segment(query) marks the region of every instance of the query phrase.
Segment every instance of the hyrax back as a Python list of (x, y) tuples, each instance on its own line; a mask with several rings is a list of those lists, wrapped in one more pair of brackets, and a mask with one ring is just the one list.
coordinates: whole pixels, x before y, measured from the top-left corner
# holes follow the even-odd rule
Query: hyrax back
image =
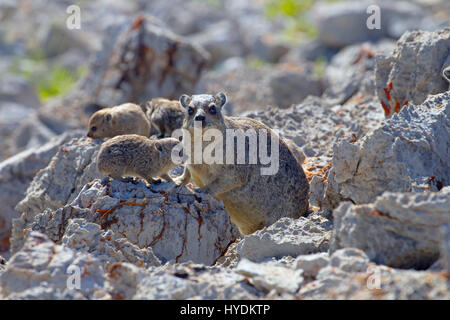
[(141, 177), (145, 179), (150, 183), (153, 182), (155, 177), (161, 177), (169, 181), (168, 172), (176, 166), (171, 159), (171, 150), (181, 142), (174, 138), (167, 138), (158, 140), (154, 140), (138, 135), (132, 135), (125, 135), (117, 136), (106, 141), (102, 145), (98, 154), (97, 161), (97, 166), (100, 173), (104, 174), (116, 179), (129, 176), (136, 177)]
[(286, 144), (300, 165), (303, 164), (306, 158), (306, 156), (303, 151), (293, 140), (286, 138), (284, 138), (284, 140)]
[(155, 134), (162, 137), (166, 137), (171, 136), (172, 132), (177, 129), (181, 128), (184, 118), (184, 109), (180, 105), (179, 101), (170, 100), (162, 98), (155, 98), (145, 103), (144, 108), (146, 111), (147, 117), (150, 121), (151, 125), (151, 129), (150, 136)]
[(88, 137), (99, 139), (115, 137), (115, 136), (127, 134), (135, 134), (148, 137), (150, 132), (150, 123), (141, 107), (132, 103), (126, 103), (121, 105), (110, 108), (105, 108), (94, 113), (90, 119), (88, 129)]
[[(183, 175), (175, 180), (177, 184), (182, 183), (186, 184), (191, 177), (197, 185), (201, 187), (196, 190), (202, 192), (208, 192), (218, 199), (223, 201), (226, 209), (230, 214), (231, 221), (236, 224), (243, 234), (249, 234), (273, 223), (282, 217), (290, 217), (297, 218), (307, 213), (309, 196), (309, 184), (301, 166), (284, 140), (264, 124), (256, 120), (243, 117), (226, 117), (221, 114), (221, 110), (226, 101), (226, 94), (220, 93), (215, 96), (211, 95), (195, 95), (191, 97), (184, 95), (180, 98), (180, 103), (186, 110), (183, 126), (184, 132), (183, 140), (185, 150), (189, 150), (187, 135), (191, 137), (191, 151), (194, 137), (194, 121), (202, 122), (203, 134), (209, 129), (216, 129), (222, 133), (224, 144), (222, 164), (215, 163), (209, 164), (203, 163), (195, 164), (188, 160)], [(257, 148), (255, 153), (260, 154), (259, 146), (262, 138), (267, 142), (267, 150), (271, 150), (273, 142), (273, 150), (278, 150), (278, 157), (274, 156), (275, 160), (278, 164), (278, 170), (266, 175), (262, 174), (261, 168), (269, 166), (261, 163), (259, 156), (256, 164), (252, 164), (249, 160), (249, 154), (250, 146)], [(265, 132), (267, 136), (256, 134), (256, 141), (250, 144), (249, 139), (244, 140), (246, 156), (243, 165), (237, 162), (238, 141), (233, 138), (227, 141), (226, 130), (233, 130), (240, 129), (244, 132), (253, 129), (255, 133)], [(234, 144), (234, 160), (231, 164), (226, 161), (226, 143)], [(203, 150), (211, 143), (203, 142)]]

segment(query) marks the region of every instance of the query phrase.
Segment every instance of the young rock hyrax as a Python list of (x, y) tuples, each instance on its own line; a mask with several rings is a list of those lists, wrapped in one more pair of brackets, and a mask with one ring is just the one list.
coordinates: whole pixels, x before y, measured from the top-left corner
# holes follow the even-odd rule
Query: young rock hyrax
[(176, 166), (171, 159), (171, 153), (173, 148), (181, 143), (176, 138), (168, 138), (157, 140), (153, 140), (143, 136), (133, 134), (131, 135), (123, 135), (114, 137), (104, 142), (99, 151), (97, 158), (97, 166), (100, 173), (118, 179), (131, 176), (145, 178), (150, 184), (156, 181), (152, 178), (159, 177), (169, 181), (172, 180), (167, 173)]
[[(309, 184), (302, 168), (284, 141), (277, 134), (264, 124), (256, 120), (243, 117), (227, 117), (222, 115), (221, 111), (226, 102), (226, 97), (223, 92), (216, 95), (181, 95), (180, 104), (186, 109), (183, 127), (183, 144), (185, 152), (190, 149), (191, 158), (195, 147), (195, 130), (199, 130), (197, 126), (201, 124), (203, 138), (210, 128), (220, 132), (223, 138), (223, 163), (197, 163), (191, 159), (187, 161), (182, 175), (174, 179), (176, 184), (186, 184), (192, 178), (195, 184), (199, 186), (195, 191), (211, 193), (215, 198), (223, 201), (226, 209), (230, 214), (231, 221), (236, 224), (242, 234), (249, 234), (273, 223), (282, 217), (290, 217), (297, 218), (307, 213), (309, 194)], [(266, 136), (258, 134), (252, 144), (248, 138), (240, 142), (236, 137), (227, 136), (227, 132), (236, 132), (236, 129), (241, 129), (245, 132), (265, 132)], [(268, 154), (268, 150), (272, 150), (270, 155), (274, 157), (274, 164), (278, 166), (278, 170), (268, 174), (262, 174), (262, 168), (268, 168), (267, 164), (262, 165), (261, 154)], [(236, 162), (239, 145), (245, 149), (245, 161)], [(228, 144), (233, 146), (232, 162), (226, 159), (229, 155), (226, 150)], [(250, 161), (250, 154), (259, 154), (257, 163)], [(204, 151), (212, 139), (207, 138), (208, 142), (201, 142)], [(267, 144), (260, 147), (261, 140)], [(192, 140), (189, 147), (188, 140)]]
[(126, 103), (121, 105), (110, 108), (106, 108), (98, 111), (93, 114), (89, 121), (88, 132), (87, 136), (93, 138), (98, 139), (115, 137), (115, 136), (127, 134), (136, 134), (148, 137), (150, 132), (150, 123), (141, 107), (132, 103)]
[(180, 105), (179, 101), (170, 100), (162, 98), (154, 98), (144, 104), (144, 109), (146, 112), (147, 117), (150, 121), (151, 125), (151, 129), (150, 136), (155, 134), (161, 137), (169, 137), (175, 129), (181, 128), (184, 118), (184, 109)]

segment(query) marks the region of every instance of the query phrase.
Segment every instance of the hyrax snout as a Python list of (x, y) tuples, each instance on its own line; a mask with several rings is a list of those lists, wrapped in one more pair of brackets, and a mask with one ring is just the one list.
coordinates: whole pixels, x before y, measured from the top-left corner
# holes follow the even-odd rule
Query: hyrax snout
[[(213, 132), (221, 134), (217, 141), (223, 141), (222, 152), (218, 149), (213, 152), (222, 155), (212, 161), (200, 162), (190, 159), (186, 162), (183, 174), (174, 180), (176, 184), (187, 184), (191, 178), (199, 188), (195, 191), (209, 193), (217, 199), (222, 200), (226, 209), (230, 215), (231, 221), (237, 225), (242, 234), (249, 234), (271, 224), (283, 217), (297, 218), (307, 213), (309, 202), (309, 184), (300, 163), (296, 158), (284, 140), (268, 127), (259, 121), (244, 117), (227, 117), (222, 114), (222, 109), (227, 100), (225, 93), (219, 93), (215, 95), (204, 94), (191, 96), (185, 95), (180, 96), (180, 103), (185, 109), (185, 118), (183, 124), (183, 149), (192, 155), (195, 150), (196, 133), (200, 132), (204, 160), (206, 150), (210, 150), (211, 136)], [(268, 171), (268, 162), (262, 160), (270, 153), (270, 166)], [(202, 130), (198, 130), (200, 123)]]
[(153, 99), (145, 103), (144, 107), (147, 117), (150, 121), (151, 127), (150, 136), (154, 135), (158, 135), (160, 137), (167, 137), (171, 136), (172, 132), (177, 129), (181, 128), (183, 122), (184, 116), (184, 109), (180, 105), (179, 100), (170, 100), (162, 98), (153, 98)]
[(110, 108), (106, 108), (98, 111), (93, 114), (89, 121), (87, 136), (92, 138), (99, 139), (115, 137), (115, 136), (127, 134), (135, 134), (148, 137), (150, 132), (150, 123), (141, 107), (132, 103), (127, 103)]
[(123, 135), (114, 137), (104, 142), (99, 151), (97, 158), (97, 166), (100, 173), (104, 174), (116, 179), (124, 177), (140, 177), (145, 179), (150, 183), (155, 182), (154, 178), (160, 177), (166, 180), (172, 180), (167, 173), (177, 165), (172, 162), (171, 155), (172, 149), (180, 144), (180, 141), (174, 138), (166, 138), (157, 140), (153, 140), (143, 136), (134, 135)]

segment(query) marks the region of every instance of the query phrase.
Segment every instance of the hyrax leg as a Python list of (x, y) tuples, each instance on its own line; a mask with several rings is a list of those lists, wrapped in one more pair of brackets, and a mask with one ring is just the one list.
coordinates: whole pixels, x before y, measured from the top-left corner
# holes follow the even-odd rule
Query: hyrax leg
[(190, 181), (191, 177), (191, 175), (189, 170), (186, 165), (184, 168), (183, 174), (180, 176), (173, 179), (173, 180), (176, 185), (180, 185), (182, 184), (186, 185)]
[(195, 188), (194, 190), (199, 193), (208, 193), (214, 196), (215, 197), (220, 197), (221, 194), (223, 194), (240, 187), (244, 185), (245, 183), (245, 179), (234, 179), (224, 180), (223, 177), (218, 177), (207, 185), (200, 187)]
[(159, 177), (165, 180), (168, 182), (173, 181), (169, 174), (168, 175), (167, 173), (162, 175)]

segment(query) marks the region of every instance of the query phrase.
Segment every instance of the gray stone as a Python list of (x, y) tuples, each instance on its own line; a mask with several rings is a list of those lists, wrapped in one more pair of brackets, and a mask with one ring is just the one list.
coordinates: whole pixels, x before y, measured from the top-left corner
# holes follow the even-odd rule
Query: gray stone
[(353, 143), (343, 140), (334, 145), (332, 165), (328, 175), (328, 184), (324, 203), (325, 207), (336, 207), (343, 200), (350, 200), (356, 204), (369, 203), (385, 191), (395, 191), (402, 192), (413, 191), (422, 192), (427, 190), (436, 191), (445, 186), (450, 184), (450, 155), (448, 145), (450, 138), (449, 122), (450, 108), (450, 93), (449, 92), (431, 97), (423, 104), (419, 106), (409, 106), (401, 110), (399, 114), (386, 121), (377, 129), (368, 134), (362, 139)]
[(274, 101), (276, 101), (276, 105), (281, 108), (287, 108), (294, 104), (301, 103), (308, 95), (319, 96), (322, 94), (322, 87), (320, 81), (309, 72), (307, 71), (299, 72), (295, 71), (280, 71), (272, 73), (268, 79)]
[[(408, 29), (417, 27), (424, 16), (423, 9), (419, 6), (410, 2), (400, 1), (359, 1), (331, 3), (320, 2), (312, 8), (312, 18), (319, 32), (319, 41), (330, 47), (344, 47), (358, 42), (371, 41), (375, 41), (382, 38), (391, 37), (395, 38)], [(366, 24), (373, 12), (366, 12), (371, 5), (378, 5), (380, 16), (380, 29), (369, 29)]]
[(315, 279), (320, 269), (328, 265), (330, 259), (329, 258), (328, 253), (324, 252), (318, 253), (298, 256), (296, 259), (296, 267), (303, 270), (303, 277), (311, 279)]
[(279, 294), (286, 292), (290, 294), (295, 294), (302, 284), (304, 280), (302, 276), (303, 270), (294, 270), (278, 266), (267, 266), (263, 264), (258, 264), (243, 258), (236, 267), (235, 271), (239, 274), (249, 277), (250, 283), (259, 288), (270, 291), (274, 290)]
[[(62, 245), (56, 245), (44, 235), (37, 232), (30, 232), (22, 249), (12, 256), (8, 263), (4, 272), (0, 274), (0, 298), (5, 299), (83, 299), (93, 298), (95, 292), (105, 287), (105, 278), (103, 270), (98, 260), (84, 253), (79, 253)], [(80, 275), (80, 289), (70, 288), (69, 284), (76, 285), (76, 282), (69, 277), (77, 273)]]
[(54, 241), (81, 251), (86, 251), (102, 260), (106, 260), (110, 263), (117, 262), (129, 262), (139, 266), (160, 264), (157, 260), (178, 262), (191, 261), (211, 265), (223, 254), (230, 243), (235, 240), (228, 214), (224, 209), (222, 203), (205, 194), (196, 194), (184, 186), (176, 187), (173, 182), (147, 186), (144, 182), (124, 182), (116, 180), (103, 184), (97, 179), (84, 186), (74, 201), (55, 211), (48, 209), (32, 218), (33, 214), (27, 212), (15, 221), (12, 242), (12, 250), (20, 249), (24, 229), (31, 229), (45, 233)]
[(221, 61), (234, 56), (242, 56), (244, 52), (239, 36), (239, 32), (236, 25), (232, 22), (227, 20), (223, 20), (209, 26), (200, 32), (189, 37), (188, 39), (204, 48), (210, 55), (209, 64), (212, 66)]
[(419, 193), (393, 193), (387, 192), (377, 198), (374, 203), (363, 205), (354, 205), (347, 202), (342, 204), (333, 211), (334, 221), (333, 235), (329, 251), (333, 252), (341, 248), (350, 247), (358, 248), (364, 251), (371, 260), (377, 263), (397, 268), (408, 268), (425, 269), (432, 265), (439, 257), (441, 239), (440, 234), (440, 229), (443, 224), (450, 222), (450, 187), (446, 187), (439, 192)]
[(368, 257), (360, 250), (352, 248), (345, 248), (337, 251), (331, 255), (329, 265), (321, 269), (317, 276), (317, 280), (308, 283), (301, 288), (295, 297), (303, 299), (363, 299), (392, 300), (417, 299), (421, 300), (428, 299), (441, 299), (448, 300), (450, 296), (448, 289), (450, 281), (443, 273), (408, 270), (400, 270), (370, 263)]
[(450, 28), (446, 28), (435, 32), (417, 31), (411, 31), (407, 32), (398, 40), (396, 50), (389, 56), (381, 56), (377, 58), (376, 73), (376, 83), (377, 95), (386, 108), (386, 116), (391, 116), (409, 103), (416, 104), (421, 104), (427, 99), (428, 95), (433, 95), (444, 92), (448, 90), (448, 84), (442, 76), (442, 67), (449, 55), (450, 47)]
[(309, 220), (308, 218), (300, 217), (299, 219), (283, 218), (274, 223), (274, 224), (245, 237), (239, 243), (237, 247), (237, 251), (241, 259), (245, 258), (255, 262), (259, 262), (267, 258), (289, 256), (295, 257), (299, 255), (328, 251), (328, 244), (330, 233), (318, 223)]
[(60, 147), (58, 151), (46, 168), (40, 171), (34, 178), (27, 190), (25, 198), (17, 205), (17, 210), (21, 212), (25, 212), (29, 215), (33, 216), (47, 209), (55, 210), (71, 202), (80, 192), (84, 185), (96, 178), (103, 177), (98, 171), (96, 164), (96, 156), (102, 142), (101, 140), (95, 140), (85, 137), (80, 137), (71, 140)]
[[(395, 45), (395, 41), (384, 40), (375, 44), (368, 42), (357, 44), (343, 48), (331, 59), (330, 63), (326, 65), (324, 78), (326, 83), (324, 93), (322, 97), (322, 104), (328, 107), (332, 107), (338, 104), (345, 104), (351, 97), (370, 96), (374, 96), (376, 91), (375, 86), (375, 77), (374, 73), (376, 56), (382, 54), (388, 55), (394, 49)], [(379, 108), (380, 113), (383, 109)]]
[(444, 270), (449, 274), (450, 274), (450, 223), (444, 223), (441, 228), (441, 232), (440, 253), (440, 259), (442, 262)]
[(74, 137), (81, 134), (74, 132), (69, 132), (52, 140), (46, 144), (38, 148), (29, 149), (18, 154), (0, 163), (0, 203), (2, 204), (0, 207), (0, 252), (4, 252), (8, 250), (9, 246), (9, 240), (11, 233), (12, 223), (12, 219), (17, 218), (20, 213), (14, 209), (19, 201), (23, 199), (26, 190), (35, 175), (41, 170), (47, 166), (51, 159), (62, 145)]

